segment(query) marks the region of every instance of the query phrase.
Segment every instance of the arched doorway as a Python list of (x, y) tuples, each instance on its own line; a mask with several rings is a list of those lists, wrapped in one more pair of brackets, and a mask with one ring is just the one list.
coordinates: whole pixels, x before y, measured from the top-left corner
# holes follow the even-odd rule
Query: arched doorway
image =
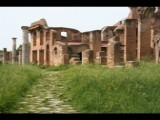
[(82, 60), (82, 52), (78, 53), (80, 60), (81, 62)]

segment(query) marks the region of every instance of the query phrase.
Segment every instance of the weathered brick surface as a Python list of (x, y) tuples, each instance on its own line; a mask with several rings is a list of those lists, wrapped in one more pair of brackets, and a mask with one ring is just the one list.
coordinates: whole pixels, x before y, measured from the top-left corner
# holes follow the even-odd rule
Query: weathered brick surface
[(106, 65), (107, 64), (107, 60), (106, 51), (99, 51), (101, 52), (97, 52), (96, 55), (96, 63), (99, 64)]
[[(29, 30), (31, 36), (30, 41), (31, 41), (30, 50), (30, 62), (34, 62), (40, 65), (53, 65), (66, 64), (70, 63), (73, 59), (73, 54), (77, 54), (80, 61), (77, 61), (77, 64), (84, 63), (96, 62), (100, 64), (105, 64), (109, 66), (119, 65), (122, 62), (133, 61), (140, 60), (145, 57), (155, 59), (156, 62), (159, 63), (159, 58), (160, 58), (158, 46), (157, 42), (160, 40), (160, 7), (155, 7), (156, 9), (154, 12), (154, 7), (130, 7), (130, 12), (125, 20), (120, 20), (112, 26), (105, 26), (100, 30), (96, 30), (81, 32), (75, 29), (62, 27), (48, 27), (47, 23), (45, 19), (41, 19), (38, 21), (31, 23)], [(7, 56), (7, 60), (11, 60), (12, 56), (12, 52), (8, 52)], [(65, 31), (66, 35), (61, 34)], [(101, 55), (102, 53), (106, 53), (106, 55)], [(152, 14), (151, 18), (148, 16)], [(117, 41), (116, 39), (120, 39)]]
[(124, 37), (124, 46), (125, 44), (124, 51), (124, 61), (127, 61), (136, 60), (137, 56), (137, 32), (136, 34), (137, 30), (137, 20), (135, 19), (126, 19), (124, 24), (125, 28)]
[(147, 19), (143, 19), (145, 20), (140, 20), (138, 23), (138, 50), (137, 48), (138, 56), (137, 55), (138, 59), (139, 60), (144, 57), (151, 57), (151, 53), (150, 55), (151, 51), (151, 22), (150, 18), (149, 20)]
[(119, 38), (120, 37), (116, 36), (114, 37), (110, 39), (109, 38), (109, 42), (107, 52), (107, 64), (108, 66), (112, 66), (119, 65), (121, 61), (121, 55), (120, 51), (121, 45), (119, 39)]
[(94, 51), (89, 49), (88, 49), (84, 51), (82, 51), (82, 64), (91, 63), (95, 62), (94, 61)]
[(96, 56), (96, 52), (102, 51), (101, 50), (101, 31), (99, 30), (94, 30), (96, 31), (92, 31), (90, 32), (90, 36), (89, 45), (90, 49), (94, 51), (94, 56), (93, 54), (94, 60), (95, 62)]

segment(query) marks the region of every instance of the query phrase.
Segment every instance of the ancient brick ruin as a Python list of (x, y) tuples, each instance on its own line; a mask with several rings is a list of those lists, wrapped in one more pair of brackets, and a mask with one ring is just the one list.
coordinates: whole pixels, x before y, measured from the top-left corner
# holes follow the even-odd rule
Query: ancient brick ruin
[[(60, 27), (49, 27), (45, 19), (41, 19), (38, 21), (34, 22), (29, 26), (22, 26), (21, 28), (23, 32), (23, 36), (22, 51), (18, 51), (17, 61), (19, 61), (19, 64), (35, 63), (39, 65), (52, 66), (63, 64), (76, 64), (95, 63), (109, 66), (113, 66), (120, 65), (123, 63), (127, 66), (132, 66), (136, 61), (140, 61), (144, 58), (155, 60), (156, 64), (160, 62), (160, 7), (130, 7), (130, 12), (128, 16), (125, 20), (118, 21), (117, 23), (112, 26), (106, 26), (99, 30), (95, 30), (83, 32), (72, 28)], [(12, 50), (12, 60), (14, 64), (15, 58), (15, 50)], [(28, 34), (31, 34), (30, 43), (29, 42)], [(3, 51), (6, 52), (6, 50)], [(4, 58), (7, 59), (7, 57)]]

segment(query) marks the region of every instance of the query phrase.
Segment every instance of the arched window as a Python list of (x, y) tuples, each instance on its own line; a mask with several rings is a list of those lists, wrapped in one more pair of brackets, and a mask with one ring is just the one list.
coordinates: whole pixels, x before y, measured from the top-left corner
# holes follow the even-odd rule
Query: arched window
[(54, 50), (54, 54), (57, 54), (57, 47), (55, 47)]
[(44, 34), (43, 36), (43, 31), (40, 31), (40, 45), (43, 45), (43, 40)]
[(67, 38), (67, 32), (61, 32), (61, 39), (64, 40)]
[(46, 40), (49, 40), (50, 38), (50, 33), (48, 32), (46, 32)]
[(33, 35), (33, 46), (36, 46), (36, 32), (34, 32)]
[(67, 37), (67, 32), (61, 32), (61, 36)]
[(56, 37), (57, 37), (56, 33), (52, 33), (52, 45), (54, 45), (54, 41), (56, 41)]

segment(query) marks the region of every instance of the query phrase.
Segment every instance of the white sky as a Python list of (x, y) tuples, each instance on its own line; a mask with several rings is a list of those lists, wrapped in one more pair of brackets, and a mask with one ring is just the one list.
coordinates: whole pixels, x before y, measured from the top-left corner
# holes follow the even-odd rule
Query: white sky
[(81, 32), (90, 31), (99, 29), (99, 30), (105, 26), (111, 26), (118, 22), (119, 20), (124, 19), (128, 16), (129, 12), (129, 8), (127, 7), (0, 7), (0, 50), (3, 50), (3, 48), (7, 48), (7, 52), (12, 50), (12, 38), (15, 37), (17, 38), (16, 43), (16, 49), (21, 43), (22, 45), (22, 33), (21, 26), (30, 26), (31, 23), (40, 20), (42, 17), (46, 20), (49, 27), (66, 27), (76, 29), (80, 31)]

